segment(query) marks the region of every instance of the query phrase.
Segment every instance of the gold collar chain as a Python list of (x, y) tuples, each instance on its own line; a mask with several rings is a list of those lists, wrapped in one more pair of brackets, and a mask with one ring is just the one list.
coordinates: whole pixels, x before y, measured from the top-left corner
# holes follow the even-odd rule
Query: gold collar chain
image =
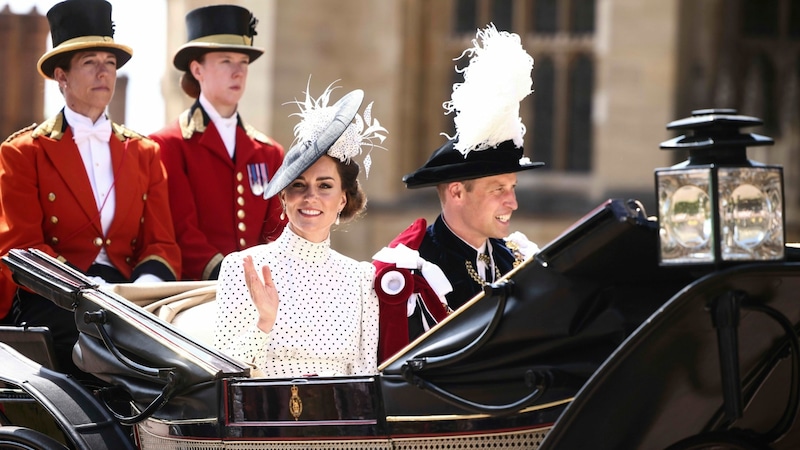
[[(490, 284), (488, 281), (482, 279), (475, 269), (470, 260), (466, 260), (465, 265), (467, 272), (470, 276), (478, 285), (483, 286)], [(498, 269), (495, 264), (494, 271), (495, 275), (495, 279), (500, 279), (501, 275)], [(478, 255), (481, 256), (487, 256), (485, 255)]]

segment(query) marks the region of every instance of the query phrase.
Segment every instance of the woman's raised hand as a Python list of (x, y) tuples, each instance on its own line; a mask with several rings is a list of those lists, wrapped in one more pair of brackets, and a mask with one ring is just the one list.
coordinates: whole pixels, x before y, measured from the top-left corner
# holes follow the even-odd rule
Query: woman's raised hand
[(243, 263), (245, 281), (253, 302), (257, 309), (259, 314), (259, 318), (257, 326), (263, 331), (267, 333), (271, 331), (276, 319), (279, 301), (278, 294), (273, 282), (270, 269), (267, 265), (262, 266), (263, 282), (258, 275), (251, 256), (245, 256)]

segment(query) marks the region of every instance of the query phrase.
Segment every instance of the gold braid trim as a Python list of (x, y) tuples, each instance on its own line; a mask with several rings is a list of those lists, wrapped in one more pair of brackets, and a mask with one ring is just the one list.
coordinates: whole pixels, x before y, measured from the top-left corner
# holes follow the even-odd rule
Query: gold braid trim
[(175, 278), (177, 281), (179, 278), (179, 274), (177, 274), (173, 267), (167, 262), (167, 260), (162, 257), (155, 255), (151, 255), (141, 260), (134, 268), (134, 270), (141, 265), (146, 262), (152, 260), (160, 262), (165, 265)]
[(212, 258), (207, 264), (204, 269), (202, 275), (202, 280), (209, 280), (212, 272), (215, 267), (225, 258), (221, 253), (216, 253)]
[(523, 255), (520, 250), (519, 245), (515, 242), (506, 239), (505, 244), (508, 249), (511, 250), (515, 260), (513, 263), (513, 268), (519, 266), (525, 259)]

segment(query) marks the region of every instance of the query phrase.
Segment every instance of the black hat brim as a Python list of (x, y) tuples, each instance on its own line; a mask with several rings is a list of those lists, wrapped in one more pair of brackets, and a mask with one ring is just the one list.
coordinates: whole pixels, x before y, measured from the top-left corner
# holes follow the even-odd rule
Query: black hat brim
[(464, 181), (502, 174), (513, 173), (535, 169), (544, 166), (544, 162), (533, 162), (523, 157), (523, 149), (516, 147), (512, 141), (506, 141), (491, 149), (470, 151), (466, 157), (454, 147), (455, 141), (450, 140), (435, 151), (425, 165), (413, 172), (404, 176), (403, 181), (408, 189), (414, 189), (458, 181)]
[(240, 53), (248, 55), (251, 63), (257, 59), (266, 51), (262, 48), (245, 45), (230, 45), (217, 43), (199, 42), (190, 42), (182, 46), (176, 53), (173, 59), (173, 64), (175, 68), (181, 71), (189, 71), (190, 61), (199, 60), (202, 55), (211, 52), (229, 52)]
[(359, 109), (364, 97), (364, 91), (357, 89), (350, 92), (344, 96), (331, 107), (336, 109), (335, 114), (318, 138), (314, 141), (299, 142), (288, 150), (281, 165), (267, 185), (264, 195), (265, 199), (271, 198), (280, 192), (324, 155), (336, 142), (352, 122)]

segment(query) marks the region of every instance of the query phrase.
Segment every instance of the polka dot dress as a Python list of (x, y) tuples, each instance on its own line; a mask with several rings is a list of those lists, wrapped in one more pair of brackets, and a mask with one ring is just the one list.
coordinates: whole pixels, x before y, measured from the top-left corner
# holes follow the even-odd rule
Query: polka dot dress
[[(368, 262), (358, 262), (331, 249), (329, 240), (319, 243), (312, 243), (298, 236), (287, 226), (280, 237), (274, 242), (231, 254), (224, 259), (220, 273), (217, 295), (217, 315), (215, 319), (214, 340), (216, 347), (239, 359), (254, 363), (267, 376), (286, 377), (377, 374), (378, 315), (379, 305), (373, 286), (374, 266)], [(280, 300), (275, 325), (270, 333), (265, 333), (256, 327), (258, 315), (245, 283), (242, 262), (245, 255), (251, 255), (260, 276), (260, 266), (269, 265)]]

